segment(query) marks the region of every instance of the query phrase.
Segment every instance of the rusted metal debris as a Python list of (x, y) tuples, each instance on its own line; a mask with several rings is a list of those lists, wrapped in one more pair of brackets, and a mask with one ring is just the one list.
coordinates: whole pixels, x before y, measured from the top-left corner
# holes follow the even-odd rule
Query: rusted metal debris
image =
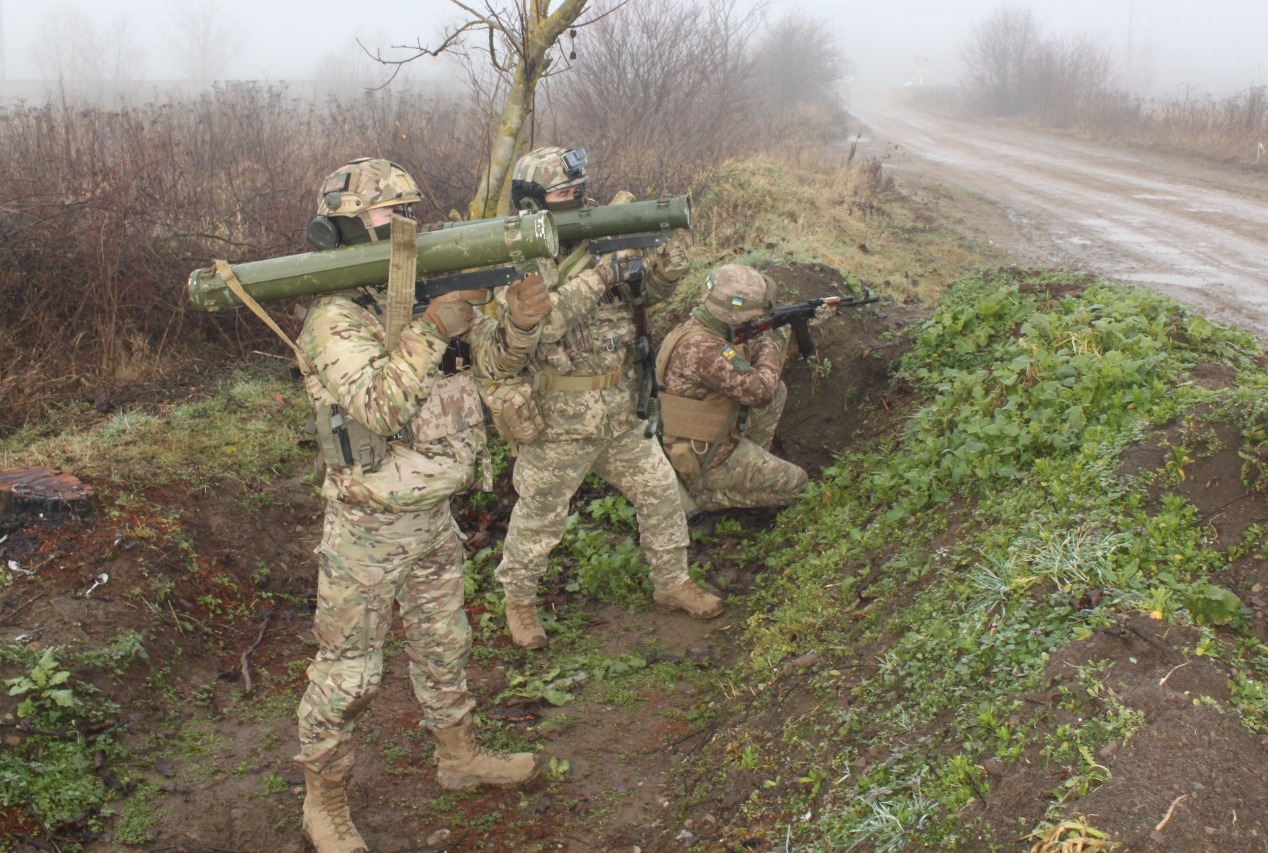
[(0, 526), (34, 518), (56, 522), (83, 517), (91, 513), (95, 497), (92, 487), (57, 468), (37, 467), (0, 469)]

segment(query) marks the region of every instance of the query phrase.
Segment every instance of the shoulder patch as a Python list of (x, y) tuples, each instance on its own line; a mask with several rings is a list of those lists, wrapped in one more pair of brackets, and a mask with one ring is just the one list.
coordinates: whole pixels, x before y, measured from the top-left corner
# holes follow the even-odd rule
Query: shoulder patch
[(747, 373), (751, 368), (750, 363), (731, 346), (727, 344), (721, 352), (722, 357), (739, 373)]

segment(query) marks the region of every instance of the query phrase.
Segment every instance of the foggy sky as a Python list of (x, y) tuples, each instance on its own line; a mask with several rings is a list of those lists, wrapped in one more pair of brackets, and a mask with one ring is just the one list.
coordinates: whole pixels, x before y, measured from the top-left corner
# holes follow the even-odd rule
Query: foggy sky
[[(1268, 2), (1254, 0), (1038, 0), (1013, 4), (1032, 10), (1047, 36), (1089, 35), (1111, 50), (1121, 71), (1128, 71), (1128, 45), (1132, 54), (1130, 85), (1136, 91), (1166, 95), (1186, 85), (1219, 94), (1265, 82), (1268, 71)], [(443, 23), (459, 20), (462, 12), (445, 0), (384, 0), (356, 5), (342, 0), (216, 0), (222, 22), (232, 25), (232, 64), (217, 77), (228, 79), (293, 80), (313, 78), (323, 68), (332, 73), (376, 73), (355, 45), (357, 37), (373, 48), (417, 41), (433, 43)], [(793, 8), (831, 25), (860, 86), (889, 87), (916, 80), (922, 71), (925, 85), (957, 85), (961, 74), (960, 55), (974, 24), (1005, 4), (992, 0), (772, 0), (768, 15), (775, 19)], [(40, 78), (36, 54), (47, 40), (42, 25), (51, 9), (72, 9), (75, 18), (103, 33), (124, 30), (139, 52), (137, 79), (158, 80), (181, 78), (183, 71), (172, 49), (173, 8), (195, 6), (201, 0), (121, 0), (0, 2), (4, 29), (3, 74), (8, 81)], [(436, 74), (440, 66), (433, 62), (427, 70), (420, 65), (412, 73)]]

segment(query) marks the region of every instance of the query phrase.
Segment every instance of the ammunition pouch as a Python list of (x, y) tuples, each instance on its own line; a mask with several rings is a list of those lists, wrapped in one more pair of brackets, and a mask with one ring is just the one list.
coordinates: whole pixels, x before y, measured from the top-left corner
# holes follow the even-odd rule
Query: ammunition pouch
[(663, 426), (662, 442), (668, 459), (690, 491), (694, 491), (704, 471), (708, 469), (718, 451), (727, 441), (736, 437), (736, 424), (748, 408), (719, 393), (711, 394), (702, 401), (661, 392), (659, 396)]
[(477, 385), (471, 370), (461, 370), (453, 375), (441, 375), (434, 381), (430, 393), (412, 420), (411, 445), (415, 446), (440, 439), (477, 427), (483, 427), (485, 417)]
[(341, 469), (359, 465), (364, 472), (375, 472), (387, 454), (388, 438), (377, 435), (356, 421), (346, 416), (338, 405), (317, 406), (314, 415), (315, 436), (321, 456), (329, 467)]
[(539, 407), (528, 382), (518, 382), (513, 384), (503, 384), (485, 392), (484, 399), (492, 415), (494, 427), (503, 438), (519, 444), (527, 444), (536, 440), (546, 427)]

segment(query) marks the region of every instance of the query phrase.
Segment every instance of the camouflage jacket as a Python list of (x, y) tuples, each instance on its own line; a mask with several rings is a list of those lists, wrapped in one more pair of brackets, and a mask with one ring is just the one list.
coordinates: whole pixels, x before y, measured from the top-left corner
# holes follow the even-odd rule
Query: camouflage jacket
[(413, 440), (393, 437), (388, 443), (386, 456), (375, 472), (366, 472), (358, 464), (345, 469), (327, 466), (323, 497), (388, 512), (427, 509), (474, 484), (476, 460), (485, 455), (484, 418), (475, 379), (511, 377), (523, 370), (542, 327), (525, 333), (506, 320), (498, 322), (478, 314), (474, 327), (463, 336), (469, 345), (471, 364), (458, 363), (452, 375), (442, 375), (441, 366), (447, 347), (427, 321), (416, 317), (402, 332), (392, 352), (385, 349), (385, 332), (377, 312), (342, 293), (319, 298), (308, 312), (297, 344), (316, 370), (304, 379), (315, 412), (336, 403), (348, 416), (379, 436), (395, 436), (403, 431)]
[[(542, 436), (548, 440), (613, 437), (633, 428), (637, 422), (632, 351), (636, 337), (634, 310), (620, 294), (608, 291), (594, 266), (609, 261), (609, 256), (586, 260), (584, 244), (571, 253), (560, 255), (560, 280), (551, 287), (551, 312), (542, 325), (541, 337), (531, 359), (529, 368), (535, 397), (545, 425)], [(670, 270), (672, 280), (658, 271), (657, 265), (648, 264), (644, 280), (649, 306), (669, 297), (686, 270)], [(615, 374), (613, 386), (590, 390), (551, 390), (551, 376), (572, 377), (600, 376)]]
[[(780, 384), (783, 361), (783, 347), (778, 340), (765, 335), (744, 344), (732, 345), (722, 336), (692, 315), (683, 324), (681, 342), (667, 355), (660, 380), (666, 393), (700, 401), (717, 392), (744, 407), (758, 407), (771, 404)], [(730, 453), (735, 441), (722, 443), (714, 458), (712, 465), (720, 463)], [(669, 334), (676, 336), (677, 329)]]

